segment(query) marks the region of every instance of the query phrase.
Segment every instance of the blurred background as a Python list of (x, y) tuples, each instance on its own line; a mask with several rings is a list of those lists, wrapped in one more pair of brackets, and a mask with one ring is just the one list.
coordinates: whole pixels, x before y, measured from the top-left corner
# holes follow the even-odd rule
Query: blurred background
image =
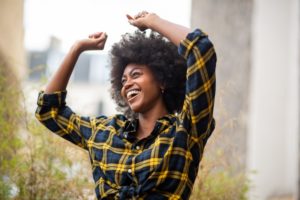
[(169, 20), (195, 29), (199, 27), (207, 33), (214, 44), (218, 55), (217, 74), (217, 94), (214, 114), (217, 122), (216, 130), (208, 142), (191, 198), (193, 200), (237, 200), (241, 199), (258, 200), (299, 200), (299, 158), (300, 132), (299, 128), (300, 38), (300, 0), (163, 0), (72, 0), (0, 0), (0, 167), (0, 199), (95, 199), (91, 168), (87, 153), (49, 132), (34, 119), (34, 114), (38, 92), (43, 89), (57, 68), (73, 42), (97, 31), (105, 31), (108, 35), (108, 41), (103, 51), (85, 53), (80, 56), (69, 85), (67, 102), (71, 108), (79, 114), (93, 116), (101, 114), (111, 115), (117, 112), (109, 92), (109, 51), (112, 44), (119, 41), (122, 34), (136, 30), (127, 23), (125, 15), (145, 10), (156, 13)]

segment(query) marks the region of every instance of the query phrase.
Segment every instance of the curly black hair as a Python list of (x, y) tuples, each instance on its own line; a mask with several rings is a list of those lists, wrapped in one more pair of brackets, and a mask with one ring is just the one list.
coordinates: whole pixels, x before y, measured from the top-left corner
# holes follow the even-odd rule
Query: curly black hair
[(186, 61), (178, 53), (177, 47), (172, 43), (157, 33), (152, 31), (148, 36), (146, 31), (142, 32), (137, 30), (133, 33), (127, 33), (123, 35), (121, 40), (113, 45), (110, 52), (111, 64), (112, 65), (110, 74), (111, 82), (111, 95), (117, 104), (118, 106), (118, 110), (123, 112), (128, 118), (132, 118), (136, 116), (125, 101), (121, 94), (122, 85), (121, 81), (123, 73), (127, 65), (131, 63), (146, 65), (152, 72), (159, 83), (164, 86), (163, 100), (169, 113), (175, 113), (181, 110), (185, 94), (186, 68)]

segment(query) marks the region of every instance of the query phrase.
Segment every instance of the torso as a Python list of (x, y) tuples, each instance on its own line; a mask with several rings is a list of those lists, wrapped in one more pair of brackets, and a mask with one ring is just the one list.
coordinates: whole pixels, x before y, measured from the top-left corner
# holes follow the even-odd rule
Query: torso
[[(197, 172), (200, 159), (202, 155), (203, 145), (190, 136), (187, 131), (179, 126), (177, 117), (173, 115), (172, 117), (159, 120), (156, 124), (153, 131), (148, 137), (141, 139), (136, 138), (133, 133), (137, 131), (132, 123), (116, 118), (110, 121), (105, 128), (101, 126), (95, 133), (94, 141), (90, 145), (89, 150), (93, 167), (93, 172), (96, 185), (96, 194), (101, 198), (113, 193), (113, 195), (120, 195), (119, 191), (132, 191), (134, 195), (144, 196), (149, 198), (149, 195), (155, 195), (156, 200), (158, 196), (179, 199), (187, 199), (190, 194)], [(163, 193), (158, 191), (164, 191)]]

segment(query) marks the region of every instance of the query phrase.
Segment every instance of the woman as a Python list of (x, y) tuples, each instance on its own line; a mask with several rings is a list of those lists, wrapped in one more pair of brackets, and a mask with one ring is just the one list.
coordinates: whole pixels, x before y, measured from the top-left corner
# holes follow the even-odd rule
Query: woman
[(70, 76), (80, 54), (87, 50), (103, 50), (107, 38), (106, 34), (101, 32), (90, 35), (88, 39), (81, 40), (75, 43), (65, 58), (60, 67), (44, 91), (39, 94), (36, 116), (42, 123), (52, 131), (75, 144), (81, 146), (89, 151), (96, 186), (95, 191), (98, 199), (188, 199), (191, 193), (205, 145), (215, 126), (213, 114), (215, 91), (215, 78), (216, 56), (213, 46), (206, 34), (198, 29), (192, 32), (187, 28), (162, 19), (158, 15), (144, 11), (133, 17), (127, 15), (129, 23), (141, 30), (150, 29), (158, 33), (153, 33), (149, 36), (141, 32), (124, 35), (121, 41), (113, 46), (111, 51), (112, 67), (111, 71), (112, 95), (119, 106), (124, 111), (124, 115), (90, 117), (82, 117), (75, 114), (70, 108), (65, 105), (66, 87)]

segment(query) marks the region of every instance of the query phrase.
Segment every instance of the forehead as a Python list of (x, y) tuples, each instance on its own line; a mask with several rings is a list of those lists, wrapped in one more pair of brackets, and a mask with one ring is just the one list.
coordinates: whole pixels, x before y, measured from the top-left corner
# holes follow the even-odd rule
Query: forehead
[(146, 72), (150, 71), (148, 67), (146, 65), (140, 64), (131, 63), (127, 65), (124, 70), (123, 75), (124, 76), (128, 75), (129, 74), (136, 69), (141, 69), (139, 70), (148, 71)]

